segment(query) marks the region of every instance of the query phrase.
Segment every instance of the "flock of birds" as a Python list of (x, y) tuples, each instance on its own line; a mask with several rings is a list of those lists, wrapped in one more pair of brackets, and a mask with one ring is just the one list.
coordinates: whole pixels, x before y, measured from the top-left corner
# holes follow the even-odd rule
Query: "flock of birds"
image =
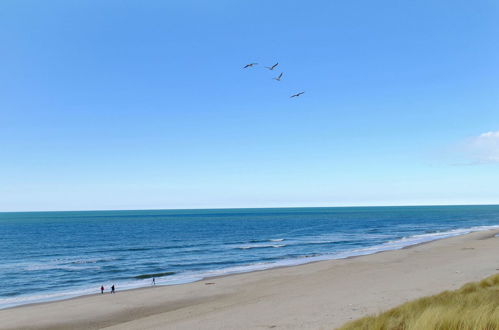
[[(275, 71), (274, 70), (279, 64), (278, 62), (271, 66), (265, 66), (265, 68), (271, 71)], [(257, 63), (249, 63), (244, 66), (243, 69), (251, 68), (259, 64)], [(290, 96), (290, 98), (293, 98), (298, 97), (305, 93), (306, 92), (303, 91), (299, 92)], [(278, 76), (273, 78), (275, 80), (280, 82), (283, 76), (283, 72), (281, 72)]]

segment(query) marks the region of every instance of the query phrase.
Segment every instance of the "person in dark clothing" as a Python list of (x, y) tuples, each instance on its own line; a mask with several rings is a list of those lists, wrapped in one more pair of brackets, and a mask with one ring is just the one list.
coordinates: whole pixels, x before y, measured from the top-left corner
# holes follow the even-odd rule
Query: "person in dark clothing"
[(115, 293), (115, 288), (114, 283), (111, 288), (111, 293), (115, 294), (113, 293)]
[(103, 285), (102, 285), (100, 289), (101, 289), (101, 294), (105, 293), (104, 292), (104, 288), (105, 289)]

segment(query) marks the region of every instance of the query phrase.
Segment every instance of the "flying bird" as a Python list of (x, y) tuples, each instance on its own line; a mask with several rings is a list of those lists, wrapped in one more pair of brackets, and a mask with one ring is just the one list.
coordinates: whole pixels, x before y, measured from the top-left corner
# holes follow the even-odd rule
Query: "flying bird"
[(257, 63), (250, 63), (246, 65), (242, 68), (246, 68), (253, 67), (253, 66), (259, 64)]
[(281, 79), (283, 75), (283, 73), (280, 73), (278, 77), (272, 78), (277, 81), (281, 81)]
[(270, 67), (265, 67), (270, 70), (274, 70), (274, 68), (278, 66), (279, 63), (278, 63), (274, 64), (274, 65)]
[(296, 94), (294, 94), (291, 96), (289, 97), (291, 98), (298, 97), (306, 92), (300, 92)]

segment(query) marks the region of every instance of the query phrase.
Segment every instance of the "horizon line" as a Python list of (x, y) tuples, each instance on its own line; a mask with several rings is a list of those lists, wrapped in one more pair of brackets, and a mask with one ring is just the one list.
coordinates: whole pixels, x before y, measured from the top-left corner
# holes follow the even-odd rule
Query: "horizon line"
[(75, 210), (41, 210), (19, 211), (0, 211), (0, 213), (41, 213), (45, 212), (49, 213), (62, 212), (101, 212), (124, 211), (178, 211), (201, 210), (232, 210), (245, 209), (249, 210), (262, 209), (283, 209), (298, 208), (302, 209), (309, 208), (365, 208), (388, 207), (425, 207), (448, 206), (499, 206), (499, 203), (469, 204), (466, 203), (462, 204), (413, 204), (395, 205), (391, 204), (381, 205), (351, 205), (329, 206), (286, 206), (264, 207), (221, 207), (207, 208), (203, 207), (197, 208), (172, 208), (128, 209), (109, 209)]

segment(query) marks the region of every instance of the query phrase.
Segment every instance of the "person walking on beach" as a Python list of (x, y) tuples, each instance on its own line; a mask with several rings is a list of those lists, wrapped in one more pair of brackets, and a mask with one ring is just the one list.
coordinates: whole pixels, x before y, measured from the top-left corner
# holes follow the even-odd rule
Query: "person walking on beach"
[(104, 288), (105, 289), (103, 285), (102, 285), (100, 289), (101, 289), (101, 294), (105, 293), (104, 292)]
[(111, 293), (114, 294), (115, 292), (115, 285), (113, 284), (111, 288)]
[(153, 276), (152, 281), (152, 285), (156, 285), (155, 279)]

